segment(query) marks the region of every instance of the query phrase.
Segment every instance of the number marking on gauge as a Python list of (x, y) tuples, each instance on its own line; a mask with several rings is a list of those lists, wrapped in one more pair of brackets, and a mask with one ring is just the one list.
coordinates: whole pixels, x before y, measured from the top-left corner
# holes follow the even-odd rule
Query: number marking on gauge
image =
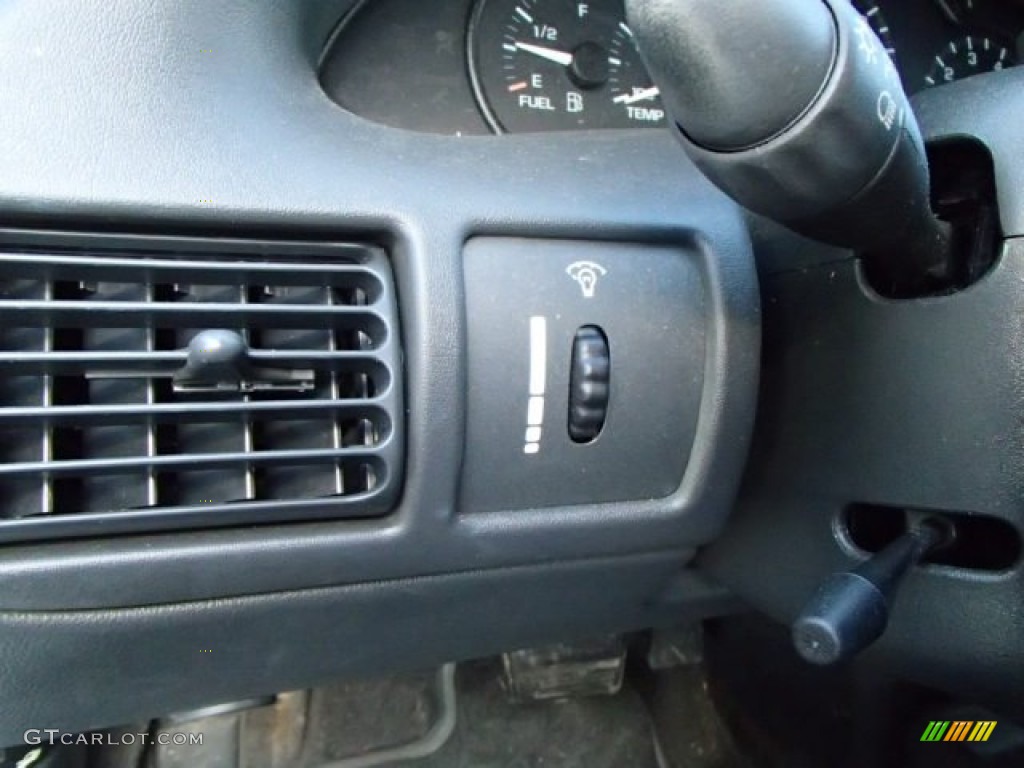
[(944, 55), (935, 55), (932, 70), (923, 79), (926, 86), (934, 86), (962, 79), (982, 73), (1001, 70), (1016, 63), (1012, 52), (1007, 46), (1000, 44), (999, 39), (976, 33), (950, 41), (943, 48)]

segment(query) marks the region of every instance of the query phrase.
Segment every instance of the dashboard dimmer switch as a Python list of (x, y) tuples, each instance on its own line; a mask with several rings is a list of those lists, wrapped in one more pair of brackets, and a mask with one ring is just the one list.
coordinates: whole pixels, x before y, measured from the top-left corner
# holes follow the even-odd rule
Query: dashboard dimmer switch
[(481, 513), (668, 497), (680, 487), (694, 440), (704, 385), (707, 316), (700, 254), (680, 245), (490, 237), (474, 237), (465, 245), (464, 264), (467, 327), (466, 378), (466, 429), (460, 505), (466, 512)]
[(598, 437), (602, 430), (607, 416), (610, 394), (610, 374), (611, 370), (609, 344), (605, 335), (597, 326), (585, 326), (578, 329), (573, 342), (571, 362), (568, 419), (569, 436), (575, 443), (590, 443)]

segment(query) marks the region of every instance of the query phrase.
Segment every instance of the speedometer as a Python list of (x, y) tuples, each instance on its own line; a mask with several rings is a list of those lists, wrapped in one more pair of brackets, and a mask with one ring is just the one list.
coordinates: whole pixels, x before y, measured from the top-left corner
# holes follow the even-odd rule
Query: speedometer
[(471, 72), (476, 98), (494, 131), (509, 132), (660, 126), (666, 122), (658, 91), (646, 71), (625, 18), (623, 0), (480, 0), (472, 21), (469, 37)]

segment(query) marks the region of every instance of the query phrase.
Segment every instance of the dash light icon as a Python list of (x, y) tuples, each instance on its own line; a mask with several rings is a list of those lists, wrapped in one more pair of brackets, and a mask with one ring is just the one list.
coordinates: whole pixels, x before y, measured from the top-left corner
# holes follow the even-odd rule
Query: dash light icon
[(607, 269), (595, 262), (589, 261), (577, 261), (567, 267), (566, 272), (580, 287), (584, 298), (590, 299), (595, 296), (596, 288), (599, 278), (607, 274)]

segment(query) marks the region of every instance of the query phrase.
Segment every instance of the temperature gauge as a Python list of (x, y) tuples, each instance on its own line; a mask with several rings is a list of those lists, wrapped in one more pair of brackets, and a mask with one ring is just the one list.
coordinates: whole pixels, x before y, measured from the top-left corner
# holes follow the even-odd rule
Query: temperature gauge
[(633, 39), (632, 32), (625, 22), (620, 22), (615, 29), (611, 43), (609, 60), (612, 66), (609, 81), (612, 93), (611, 102), (625, 112), (625, 117), (635, 124), (664, 124), (665, 112), (661, 105), (659, 89), (653, 85), (650, 77), (647, 73)]

